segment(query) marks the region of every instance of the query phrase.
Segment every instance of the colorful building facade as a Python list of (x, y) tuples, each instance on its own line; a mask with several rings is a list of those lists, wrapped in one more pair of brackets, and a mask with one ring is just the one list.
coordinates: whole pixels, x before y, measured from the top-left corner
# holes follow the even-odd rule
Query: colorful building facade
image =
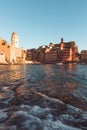
[(25, 62), (26, 53), (25, 50), (24, 50), (20, 48), (18, 48), (18, 36), (16, 32), (13, 32), (11, 36), (11, 44), (8, 44), (8, 42), (1, 38), (0, 39), (0, 63), (14, 63)]
[(49, 63), (62, 62), (71, 62), (75, 60), (76, 56), (76, 55), (78, 52), (78, 48), (75, 43), (74, 41), (68, 42), (64, 42), (64, 40), (62, 37), (61, 42), (60, 44), (55, 44), (53, 48), (51, 48), (48, 52), (46, 49), (45, 54), (45, 59), (44, 57), (45, 61), (44, 59), (45, 63)]

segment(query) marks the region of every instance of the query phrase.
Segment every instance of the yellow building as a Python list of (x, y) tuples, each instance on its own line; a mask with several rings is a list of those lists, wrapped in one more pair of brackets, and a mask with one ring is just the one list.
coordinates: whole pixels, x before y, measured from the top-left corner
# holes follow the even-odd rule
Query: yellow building
[(7, 41), (3, 40), (5, 39), (0, 38), (0, 63), (24, 63), (25, 62), (25, 58), (26, 54), (25, 50), (18, 48), (18, 36), (16, 32), (13, 32), (11, 38), (11, 44), (8, 44)]

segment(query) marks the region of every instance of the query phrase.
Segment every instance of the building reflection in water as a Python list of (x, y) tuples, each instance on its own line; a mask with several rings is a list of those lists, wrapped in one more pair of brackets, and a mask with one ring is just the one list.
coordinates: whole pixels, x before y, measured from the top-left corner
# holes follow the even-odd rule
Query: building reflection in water
[[(54, 98), (63, 100), (64, 102), (75, 104), (77, 103), (77, 100), (74, 100), (80, 96), (80, 100), (79, 102), (84, 99), (86, 99), (86, 88), (87, 88), (85, 84), (87, 82), (86, 78), (84, 79), (83, 80), (84, 72), (84, 67), (85, 69), (85, 78), (87, 73), (86, 70), (86, 68), (87, 66), (83, 66), (74, 64), (69, 63), (71, 64), (63, 64), (59, 66), (55, 65), (6, 65), (8, 66), (1, 65), (0, 68), (0, 97), (4, 99), (5, 97), (9, 97), (9, 93), (11, 94), (10, 90), (12, 91), (12, 88), (20, 88), (16, 90), (23, 92), (21, 91), (24, 91), (26, 95), (27, 89), (28, 88), (46, 95)], [(10, 89), (5, 90), (6, 87)], [(1, 89), (4, 88), (3, 90)], [(26, 92), (25, 90), (26, 88)], [(10, 96), (11, 98), (11, 95)], [(73, 103), (72, 102), (73, 100)]]

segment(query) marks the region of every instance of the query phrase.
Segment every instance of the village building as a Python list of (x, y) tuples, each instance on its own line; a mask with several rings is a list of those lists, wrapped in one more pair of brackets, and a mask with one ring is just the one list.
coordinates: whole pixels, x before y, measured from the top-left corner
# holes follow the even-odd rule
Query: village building
[(6, 41), (4, 39), (0, 38), (0, 63), (8, 63), (6, 64), (11, 63), (13, 64), (14, 63), (24, 63), (25, 62), (26, 52), (24, 49), (20, 48), (18, 48), (18, 36), (16, 32), (13, 32), (11, 36), (11, 44), (10, 44)]
[(60, 44), (56, 44), (53, 46), (54, 47), (50, 49), (50, 48), (45, 51), (45, 56), (44, 60), (45, 58), (44, 62), (46, 63), (50, 63), (63, 62), (71, 62), (76, 60), (76, 55), (78, 52), (78, 48), (75, 43), (74, 41), (68, 42), (64, 42), (64, 40), (65, 39), (61, 38), (61, 43)]
[(37, 49), (31, 49), (29, 50), (28, 48), (27, 52), (27, 56), (28, 56), (30, 60), (38, 61), (42, 63), (50, 63), (65, 62), (70, 62), (77, 61), (78, 59), (77, 54), (78, 56), (78, 47), (77, 47), (75, 42), (73, 41), (68, 42), (64, 42), (64, 40), (65, 39), (61, 38), (61, 42), (58, 44), (50, 43), (50, 45), (48, 46), (41, 46)]
[(81, 53), (81, 61), (83, 62), (87, 62), (87, 50), (82, 50)]
[(49, 52), (45, 53), (45, 58), (44, 62), (47, 63), (53, 63), (57, 62), (57, 58), (58, 60), (57, 55), (58, 57), (57, 52), (53, 51), (55, 52)]

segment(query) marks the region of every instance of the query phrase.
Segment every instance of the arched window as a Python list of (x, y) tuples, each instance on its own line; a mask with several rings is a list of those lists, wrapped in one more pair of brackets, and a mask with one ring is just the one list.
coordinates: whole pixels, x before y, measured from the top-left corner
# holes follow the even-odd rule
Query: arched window
[(3, 41), (2, 45), (6, 45), (5, 41), (4, 43)]

